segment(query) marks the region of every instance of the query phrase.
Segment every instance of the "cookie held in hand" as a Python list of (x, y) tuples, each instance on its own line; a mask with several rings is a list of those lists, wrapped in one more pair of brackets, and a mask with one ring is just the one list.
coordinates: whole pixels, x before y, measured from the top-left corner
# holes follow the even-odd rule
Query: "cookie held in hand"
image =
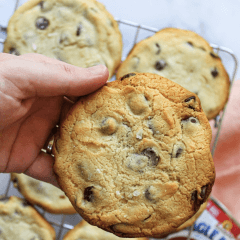
[(108, 83), (96, 92), (80, 98), (79, 102), (74, 105), (61, 125), (53, 147), (55, 158), (54, 170), (58, 177), (59, 184), (70, 200), (77, 211), (86, 221), (120, 237), (163, 237), (170, 233), (193, 216), (207, 199), (211, 191), (215, 177), (214, 165), (210, 151), (211, 129), (208, 121), (201, 107), (199, 98), (176, 83), (157, 75), (148, 73), (138, 74), (133, 73), (113, 82)]

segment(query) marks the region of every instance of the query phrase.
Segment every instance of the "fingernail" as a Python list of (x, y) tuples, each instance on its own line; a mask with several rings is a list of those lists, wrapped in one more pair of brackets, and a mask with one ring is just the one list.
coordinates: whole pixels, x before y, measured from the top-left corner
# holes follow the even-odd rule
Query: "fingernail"
[(93, 67), (89, 67), (88, 70), (92, 73), (96, 75), (100, 75), (103, 74), (103, 73), (106, 69), (107, 68), (103, 65), (97, 65)]

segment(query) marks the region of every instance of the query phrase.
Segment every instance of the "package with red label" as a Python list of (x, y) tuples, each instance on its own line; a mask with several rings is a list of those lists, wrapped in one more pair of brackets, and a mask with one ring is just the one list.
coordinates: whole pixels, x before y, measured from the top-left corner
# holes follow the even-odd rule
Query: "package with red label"
[[(181, 231), (169, 235), (165, 240), (187, 240), (185, 239), (194, 240), (240, 240), (240, 224), (233, 218), (231, 214), (223, 204), (214, 198), (212, 196), (208, 201), (207, 207), (200, 216), (191, 227), (188, 227)], [(154, 240), (151, 237), (150, 240)]]

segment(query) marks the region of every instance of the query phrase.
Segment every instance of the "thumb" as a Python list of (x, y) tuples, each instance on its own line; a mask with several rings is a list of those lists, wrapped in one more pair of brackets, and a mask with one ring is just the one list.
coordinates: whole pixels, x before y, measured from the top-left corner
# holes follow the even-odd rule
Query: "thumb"
[(107, 69), (103, 64), (88, 68), (81, 68), (62, 62), (59, 64), (46, 62), (32, 61), (15, 57), (1, 63), (0, 73), (9, 84), (11, 84), (11, 96), (20, 99), (25, 99), (38, 96), (39, 97), (48, 97), (65, 95), (72, 96), (80, 96), (88, 94), (96, 90), (100, 87), (105, 84), (108, 79), (109, 74)]

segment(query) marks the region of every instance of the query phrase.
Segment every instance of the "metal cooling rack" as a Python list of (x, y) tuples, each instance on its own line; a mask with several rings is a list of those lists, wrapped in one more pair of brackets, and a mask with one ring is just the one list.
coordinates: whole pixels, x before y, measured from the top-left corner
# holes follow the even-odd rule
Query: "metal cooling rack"
[[(159, 31), (159, 29), (153, 28), (148, 26), (142, 25), (129, 21), (120, 19), (116, 19), (119, 25), (119, 27), (122, 33), (124, 45), (123, 50), (123, 61), (128, 53), (137, 42)], [(230, 79), (230, 93), (235, 78), (238, 66), (238, 62), (236, 57), (232, 50), (225, 47), (219, 46), (215, 44), (211, 44), (216, 53), (220, 55), (224, 53), (226, 58), (231, 59), (231, 60), (227, 62), (231, 62), (231, 70), (227, 69)], [(62, 238), (63, 231), (73, 229), (73, 225), (65, 223), (67, 215), (57, 215), (61, 216), (61, 220), (55, 221), (50, 221), (46, 215), (50, 214), (38, 207), (37, 208), (41, 215), (45, 217), (48, 222), (55, 228), (56, 232), (56, 240), (61, 240)], [(212, 156), (214, 154), (221, 129), (222, 121), (224, 117), (227, 106), (226, 105), (219, 115), (214, 119), (215, 123), (214, 124), (215, 128), (217, 128), (217, 133), (214, 142), (212, 150)], [(9, 178), (5, 192), (3, 193), (0, 192), (0, 197), (9, 197), (9, 191), (13, 184)], [(3, 44), (6, 37), (6, 27), (0, 25), (0, 43)], [(188, 228), (188, 240), (190, 240), (192, 232), (194, 228), (192, 224), (192, 226)], [(15, 3), (14, 12), (18, 8), (19, 0), (16, 0), (16, 5)], [(125, 43), (124, 40), (128, 40)], [(150, 240), (154, 240), (152, 237)], [(167, 237), (165, 240), (169, 239)]]

